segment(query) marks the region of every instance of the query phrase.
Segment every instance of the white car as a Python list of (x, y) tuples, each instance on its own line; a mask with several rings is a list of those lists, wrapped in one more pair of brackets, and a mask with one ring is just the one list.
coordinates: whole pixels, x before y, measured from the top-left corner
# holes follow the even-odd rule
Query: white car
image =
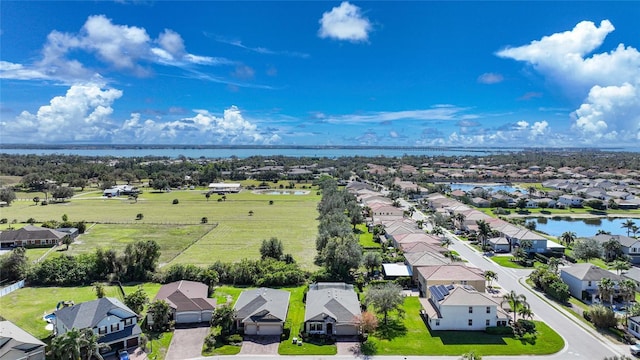
[(635, 344), (630, 346), (630, 350), (631, 354), (636, 356), (640, 355), (640, 344)]

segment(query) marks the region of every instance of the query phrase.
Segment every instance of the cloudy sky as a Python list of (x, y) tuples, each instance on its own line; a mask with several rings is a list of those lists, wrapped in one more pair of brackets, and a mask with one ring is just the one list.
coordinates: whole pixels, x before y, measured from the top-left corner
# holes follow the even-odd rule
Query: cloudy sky
[(195, 1), (191, 2), (121, 0), (112, 2), (0, 1), (0, 139), (2, 143), (287, 144), (308, 145), (583, 146), (639, 147), (640, 141), (640, 7), (636, 1), (540, 2), (443, 2), (435, 1), (381, 2), (286, 1), (246, 2)]

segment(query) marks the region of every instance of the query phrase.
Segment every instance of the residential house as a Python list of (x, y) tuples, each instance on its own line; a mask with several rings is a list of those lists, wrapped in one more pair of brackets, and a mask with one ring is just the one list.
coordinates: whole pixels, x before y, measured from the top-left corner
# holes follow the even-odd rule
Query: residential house
[(351, 285), (343, 283), (318, 283), (309, 285), (309, 290), (306, 297), (306, 304), (304, 322), (304, 330), (309, 334), (340, 335), (359, 335), (359, 330), (358, 319), (361, 314), (360, 302), (356, 293)]
[(109, 346), (109, 350), (105, 350), (105, 354), (114, 353), (120, 350), (138, 346), (141, 332), (141, 329), (137, 322), (138, 320), (137, 314), (116, 298), (111, 298), (105, 297), (92, 301), (86, 302), (69, 307), (65, 307), (55, 311), (54, 326), (54, 335), (59, 336), (74, 328), (79, 329), (91, 329), (95, 334), (99, 336), (99, 342), (103, 343)]
[(634, 317), (629, 317), (627, 320), (627, 330), (633, 335), (637, 338), (640, 338), (640, 316), (632, 316)]
[(27, 225), (17, 230), (7, 230), (0, 232), (0, 247), (4, 248), (9, 247), (18, 247), (22, 246), (26, 247), (33, 246), (50, 246), (62, 244), (65, 237), (69, 236), (69, 234), (55, 230), (31, 225)]
[(474, 267), (469, 267), (462, 264), (449, 264), (451, 265), (429, 266), (420, 267), (417, 269), (418, 275), (418, 286), (421, 296), (430, 297), (429, 288), (435, 285), (449, 285), (454, 284), (465, 285), (469, 285), (478, 291), (485, 292), (485, 285), (486, 281), (482, 270)]
[(45, 360), (45, 348), (46, 344), (25, 331), (11, 322), (6, 320), (4, 321), (0, 321), (0, 359), (5, 360)]
[(503, 236), (499, 237), (496, 237), (488, 239), (487, 241), (492, 250), (496, 253), (506, 253), (511, 251), (511, 245), (509, 241), (510, 240)]
[(500, 305), (501, 297), (493, 297), (485, 293), (479, 292), (467, 285), (434, 285), (429, 288), (430, 298), (421, 300), (428, 326), (433, 330), (461, 330), (484, 331), (487, 327), (498, 326), (507, 326), (510, 317)]
[(290, 292), (286, 291), (267, 288), (260, 288), (258, 289), (246, 290), (241, 293), (234, 306), (236, 327), (243, 330), (245, 335), (281, 335), (283, 331), (288, 311)]
[(479, 197), (475, 197), (471, 199), (471, 201), (474, 206), (482, 208), (489, 207), (490, 203), (490, 201), (486, 199)]
[(560, 196), (557, 201), (557, 206), (570, 207), (580, 207), (582, 206), (583, 198), (580, 197), (575, 195), (566, 194), (561, 196)]
[(632, 263), (636, 264), (640, 264), (640, 240), (622, 235), (613, 235), (601, 234), (589, 238), (595, 240), (602, 244), (603, 244), (612, 239), (617, 240), (621, 245), (621, 249), (624, 254), (630, 257)]
[(414, 252), (405, 254), (405, 264), (411, 267), (412, 273), (412, 282), (415, 284), (418, 280), (418, 268), (426, 266), (432, 266), (447, 265), (452, 263), (451, 259), (439, 253), (428, 252)]
[[(210, 321), (216, 306), (216, 300), (208, 297), (209, 293), (209, 287), (205, 284), (193, 281), (182, 280), (163, 285), (159, 290), (154, 300), (164, 300), (169, 304), (174, 320), (176, 324), (184, 324), (206, 322)], [(146, 320), (151, 323), (154, 321), (150, 315)]]
[(593, 301), (596, 297), (598, 289), (598, 285), (603, 278), (607, 278), (612, 280), (617, 283), (622, 279), (620, 276), (589, 263), (581, 263), (560, 269), (560, 277), (569, 287), (570, 294), (574, 297), (583, 300)]

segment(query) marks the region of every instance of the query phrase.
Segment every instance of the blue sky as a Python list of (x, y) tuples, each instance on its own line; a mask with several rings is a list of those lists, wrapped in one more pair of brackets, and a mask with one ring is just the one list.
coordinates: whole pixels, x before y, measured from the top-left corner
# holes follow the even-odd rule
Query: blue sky
[(640, 138), (640, 5), (634, 1), (613, 2), (427, 1), (395, 2), (314, 2), (124, 1), (64, 2), (1, 1), (0, 12), (0, 140), (5, 143), (286, 144), (298, 145), (591, 146), (639, 147)]

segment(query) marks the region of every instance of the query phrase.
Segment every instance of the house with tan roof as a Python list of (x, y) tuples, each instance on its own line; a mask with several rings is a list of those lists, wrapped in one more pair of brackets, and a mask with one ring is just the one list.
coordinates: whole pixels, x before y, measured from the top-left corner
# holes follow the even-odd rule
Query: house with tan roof
[(418, 276), (418, 288), (422, 297), (430, 297), (429, 288), (435, 285), (450, 285), (454, 284), (465, 285), (469, 285), (480, 292), (485, 292), (485, 279), (482, 270), (478, 268), (466, 266), (462, 264), (448, 264), (450, 265), (430, 266), (426, 266), (417, 268)]
[(209, 287), (205, 284), (193, 281), (182, 280), (163, 285), (159, 290), (154, 300), (165, 300), (169, 305), (176, 324), (181, 324), (205, 322), (209, 322), (216, 307), (216, 300), (208, 297)]
[(483, 331), (488, 327), (497, 326), (507, 326), (509, 319), (509, 315), (500, 305), (502, 297), (493, 297), (485, 293), (479, 292), (467, 285), (435, 285), (429, 288), (430, 295), (429, 299), (421, 298), (423, 308), (422, 312), (430, 329), (435, 330), (460, 330)]
[(358, 319), (361, 314), (360, 303), (352, 285), (344, 283), (317, 283), (310, 285), (306, 298), (304, 325), (305, 332), (311, 334), (338, 335), (359, 335), (359, 328)]
[(260, 288), (258, 289), (246, 290), (241, 293), (234, 306), (235, 314), (236, 327), (243, 330), (245, 335), (278, 335), (282, 334), (287, 315), (290, 296), (290, 292), (286, 291), (267, 288)]
[(428, 251), (426, 252), (421, 252), (409, 253), (405, 254), (405, 264), (411, 267), (412, 275), (412, 282), (415, 283), (418, 281), (418, 268), (426, 266), (434, 266), (447, 265), (452, 263), (451, 259), (443, 255), (438, 253), (433, 253)]

